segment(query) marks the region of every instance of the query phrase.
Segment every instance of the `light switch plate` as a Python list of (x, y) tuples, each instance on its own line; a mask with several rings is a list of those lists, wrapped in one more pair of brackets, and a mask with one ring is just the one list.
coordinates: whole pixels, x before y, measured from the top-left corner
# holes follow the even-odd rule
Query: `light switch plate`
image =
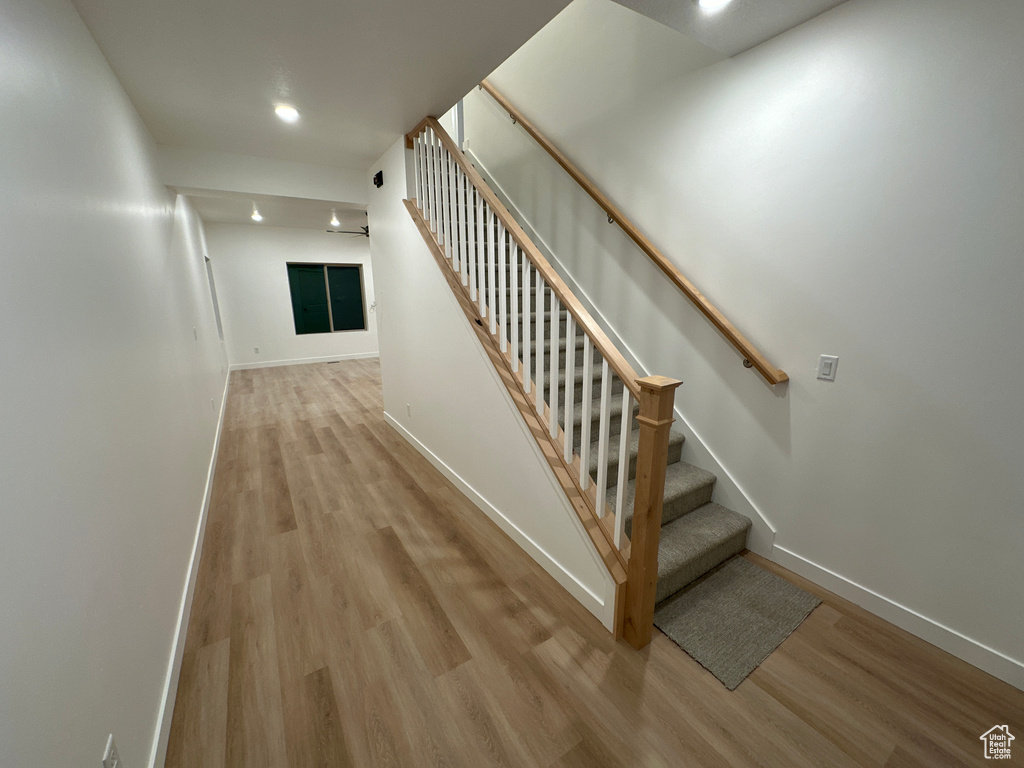
[(817, 379), (825, 381), (835, 381), (836, 371), (838, 364), (838, 356), (824, 355), (820, 355), (817, 371)]

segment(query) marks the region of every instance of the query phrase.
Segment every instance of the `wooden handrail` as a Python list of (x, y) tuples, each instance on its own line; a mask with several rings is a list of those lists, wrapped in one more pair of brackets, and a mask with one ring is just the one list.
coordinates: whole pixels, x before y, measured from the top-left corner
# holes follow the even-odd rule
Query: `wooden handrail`
[(519, 124), (525, 129), (550, 156), (583, 188), (606, 213), (691, 301), (743, 356), (745, 366), (754, 368), (772, 385), (787, 381), (789, 377), (785, 372), (772, 365), (758, 349), (737, 329), (722, 314), (678, 269), (672, 262), (653, 245), (607, 196), (602, 193), (593, 183), (518, 110), (485, 79), (480, 85)]
[(592, 343), (634, 397), (639, 400), (641, 390), (637, 383), (638, 375), (586, 309), (578, 300), (475, 168), (467, 159), (461, 149), (448, 135), (435, 117), (426, 117), (406, 137), (406, 146), (411, 147), (415, 137), (428, 126), (441, 141), (513, 239), (523, 251), (582, 330), (589, 336)]

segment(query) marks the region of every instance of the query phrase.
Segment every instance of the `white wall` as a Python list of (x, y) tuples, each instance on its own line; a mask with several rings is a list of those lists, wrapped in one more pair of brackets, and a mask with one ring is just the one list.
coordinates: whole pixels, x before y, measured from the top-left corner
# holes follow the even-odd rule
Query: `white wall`
[[(374, 356), (378, 353), (376, 313), (370, 309), (374, 301), (374, 285), (367, 238), (333, 234), (320, 231), (259, 225), (210, 223), (206, 225), (207, 241), (216, 284), (229, 359), (232, 367), (254, 367)], [(368, 330), (296, 335), (287, 269), (288, 262), (363, 264), (364, 296)]]
[(99, 765), (108, 733), (114, 732), (125, 766), (150, 764), (194, 541), (201, 513), (225, 383), (226, 358), (217, 334), (202, 256), (200, 222), (183, 198), (176, 201), (156, 179), (151, 140), (73, 7), (63, 0), (10, 0), (0, 5), (0, 179), (0, 524), (0, 763), (13, 766)]
[[(668, 29), (605, 0), (578, 0), (489, 78), (568, 153), (792, 381), (777, 393), (741, 365), (739, 356), (502, 112), (477, 91), (467, 98), (467, 143), (648, 371), (684, 379), (677, 398), (682, 417), (778, 530), (774, 555), (779, 561), (1018, 686), (1024, 686), (1024, 584), (1020, 567), (1024, 544), (1024, 409), (1021, 404), (1024, 261), (1024, 90), (1024, 4), (1009, 0), (975, 3), (853, 0), (740, 56), (693, 71), (703, 51)], [(815, 380), (817, 355), (840, 355), (836, 383)]]
[(370, 246), (377, 280), (381, 359), (386, 418), (574, 596), (610, 628), (614, 606), (613, 583), (472, 329), (402, 202), (407, 193), (404, 139), (397, 141), (374, 167), (384, 169), (385, 186), (369, 190), (368, 215), (372, 236)]

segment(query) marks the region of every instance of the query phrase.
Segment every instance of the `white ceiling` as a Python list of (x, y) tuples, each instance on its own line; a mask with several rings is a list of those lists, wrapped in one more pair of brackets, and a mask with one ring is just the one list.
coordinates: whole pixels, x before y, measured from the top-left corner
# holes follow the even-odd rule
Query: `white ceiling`
[(723, 9), (713, 13), (705, 13), (698, 7), (697, 0), (614, 0), (620, 4), (687, 35), (714, 50), (729, 56), (743, 52), (840, 4), (846, 0), (734, 0)]
[[(365, 209), (359, 206), (331, 201), (279, 196), (246, 194), (232, 192), (173, 187), (174, 191), (188, 196), (200, 217), (206, 222), (288, 227), (320, 230), (337, 229), (357, 231), (367, 224)], [(251, 216), (255, 204), (263, 218), (262, 222), (254, 222)], [(332, 213), (336, 213), (341, 226), (335, 228), (330, 225)]]
[[(173, 0), (72, 0), (158, 144), (366, 170), (398, 136), (412, 128), (425, 114), (441, 115), (565, 6), (568, 0), (447, 0), (438, 3), (408, 0)], [(279, 100), (294, 104), (302, 114), (298, 125), (288, 125), (275, 118), (272, 107)]]

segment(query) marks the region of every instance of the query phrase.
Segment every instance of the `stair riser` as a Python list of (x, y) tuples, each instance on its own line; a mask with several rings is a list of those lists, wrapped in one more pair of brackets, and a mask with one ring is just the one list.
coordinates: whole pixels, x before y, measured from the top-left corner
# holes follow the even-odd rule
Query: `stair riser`
[[(581, 430), (581, 421), (580, 407), (576, 407), (573, 422), (573, 436), (574, 452), (579, 455), (582, 437)], [(612, 414), (609, 421), (610, 433), (613, 437), (620, 435), (621, 421), (619, 414)], [(599, 414), (590, 419), (590, 438), (593, 442), (598, 439), (600, 427), (600, 419)], [(560, 408), (559, 415), (559, 424), (564, 427), (564, 413)], [(638, 410), (634, 404), (634, 420)], [(635, 428), (635, 421), (633, 425)]]
[[(704, 487), (699, 488), (689, 493), (673, 499), (666, 499), (663, 504), (662, 517), (662, 527), (710, 502), (713, 494), (714, 482)], [(631, 519), (626, 522), (626, 532), (628, 536), (631, 531)], [(631, 479), (636, 478), (634, 473)], [(669, 464), (674, 463), (669, 460)]]
[[(524, 335), (522, 324), (517, 325), (517, 334), (520, 344), (527, 337), (531, 343), (531, 347), (538, 337), (538, 327), (536, 323), (529, 324), (529, 336)], [(547, 318), (545, 317), (543, 341), (548, 343), (551, 333), (551, 326)], [(561, 340), (565, 335), (565, 324), (564, 319), (559, 324), (558, 335)], [(506, 328), (507, 338), (511, 339), (511, 328)]]
[(671, 596), (731, 557), (742, 552), (746, 545), (747, 529), (735, 534), (719, 544), (703, 555), (696, 561), (664, 578), (659, 578), (656, 591), (656, 602), (660, 602)]
[[(536, 310), (537, 302), (537, 295), (535, 291), (531, 291), (529, 300), (531, 313)], [(520, 292), (515, 295), (517, 300), (516, 305), (517, 312), (521, 313), (524, 305), (524, 296)], [(543, 305), (545, 309), (549, 309), (550, 305), (550, 291), (544, 292)], [(509, 300), (508, 307), (512, 306), (511, 296), (509, 296)]]
[[(591, 392), (595, 402), (599, 399), (601, 392), (601, 369), (599, 365), (594, 367), (593, 380)], [(584, 389), (584, 382), (582, 377), (573, 381), (574, 405), (578, 408), (582, 400), (582, 396)], [(619, 399), (624, 387), (623, 382), (615, 375), (611, 384), (611, 394)], [(565, 400), (565, 386), (564, 381), (558, 383), (558, 400), (560, 408), (564, 406)], [(549, 377), (545, 374), (544, 383), (545, 393), (549, 392)], [(564, 360), (559, 360), (561, 372), (565, 369)], [(548, 361), (545, 357), (545, 367), (549, 366)]]
[[(515, 302), (516, 321), (521, 324), (523, 311), (525, 305), (523, 296), (517, 293)], [(535, 314), (537, 307), (537, 300), (531, 291), (529, 308), (531, 314)], [(507, 296), (506, 311), (510, 321), (513, 310), (512, 296)], [(543, 308), (546, 313), (550, 310), (550, 301), (549, 294), (545, 294), (543, 301)], [(488, 305), (490, 301), (489, 291), (485, 291), (485, 301)]]
[(670, 500), (666, 499), (663, 505), (662, 522), (663, 526), (696, 509), (712, 501), (714, 482), (704, 487), (699, 488), (689, 493)]
[[(672, 464), (677, 462), (681, 459), (682, 447), (682, 443), (669, 445), (667, 456), (667, 464)], [(617, 476), (619, 464), (618, 456), (609, 460), (608, 471), (609, 478), (613, 480), (617, 480)], [(631, 452), (627, 479), (634, 480), (636, 476), (637, 454)], [(596, 445), (592, 445), (592, 449), (591, 474), (592, 478), (596, 478), (597, 472)]]

